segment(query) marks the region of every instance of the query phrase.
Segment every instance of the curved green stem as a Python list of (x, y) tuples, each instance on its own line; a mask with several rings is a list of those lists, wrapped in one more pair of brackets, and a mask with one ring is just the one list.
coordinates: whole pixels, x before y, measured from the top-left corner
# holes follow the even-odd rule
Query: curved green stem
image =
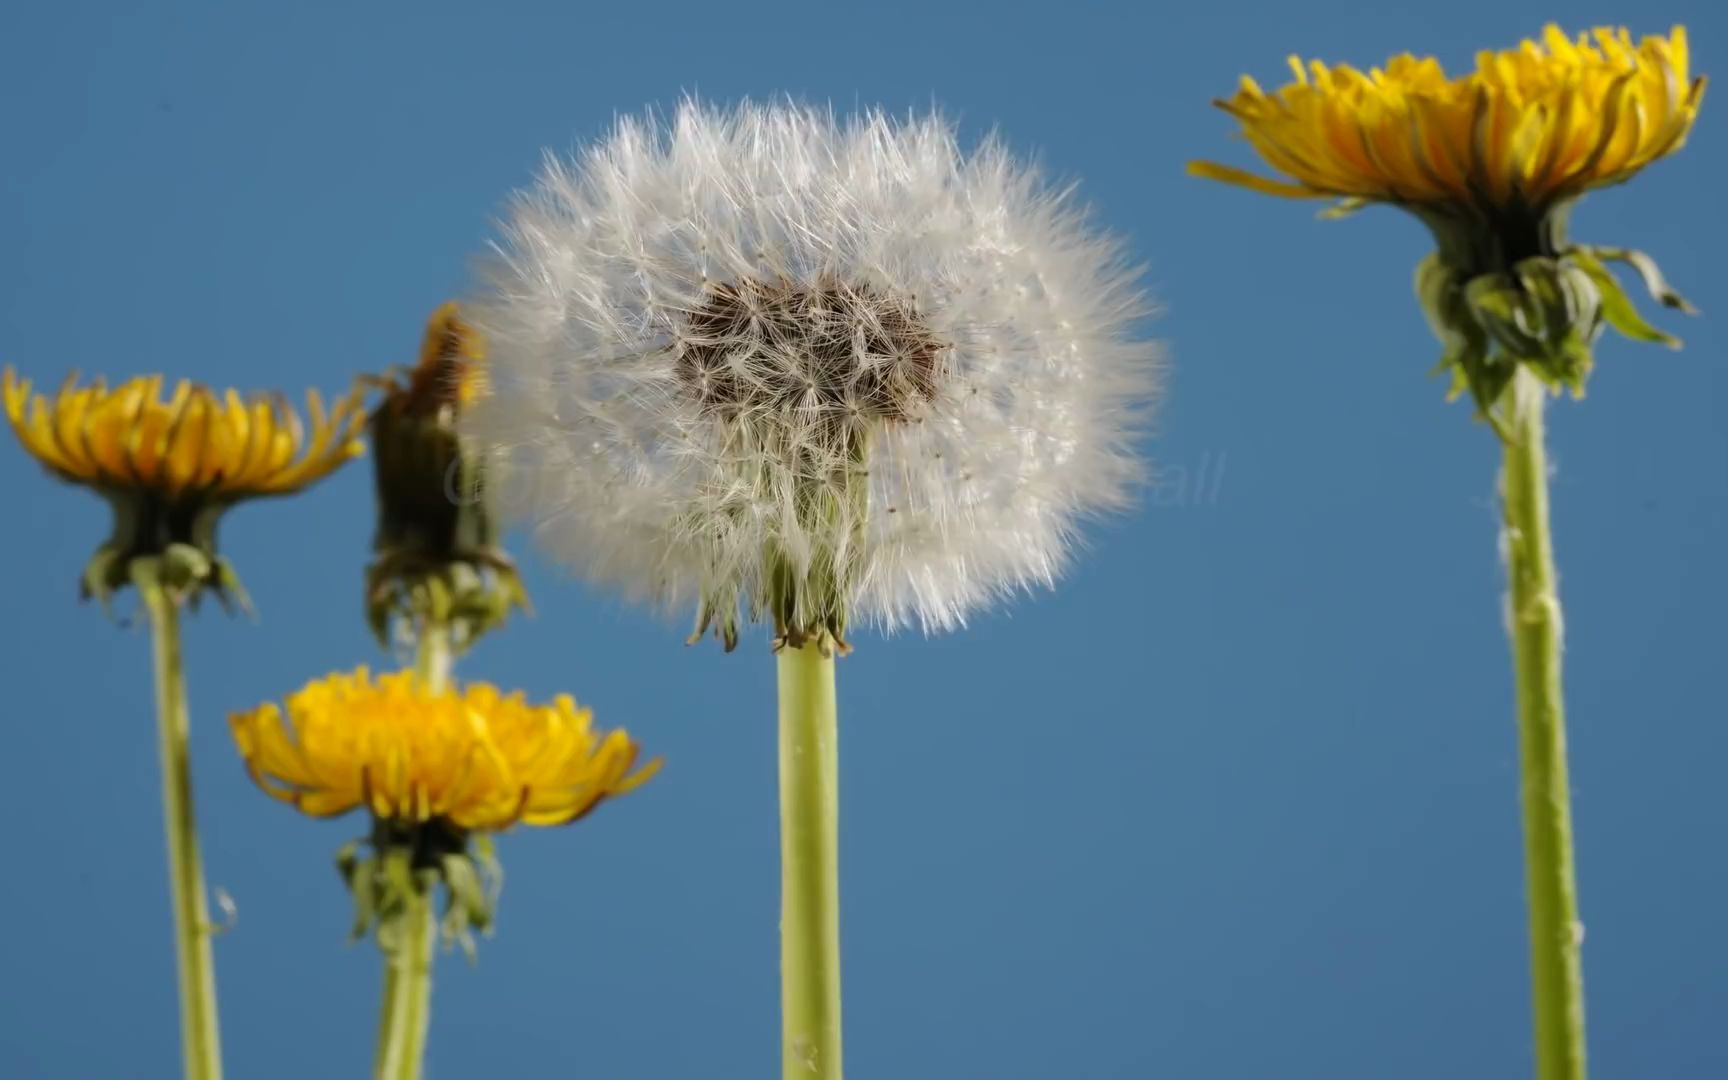
[(1536, 1060), (1538, 1080), (1583, 1080), (1586, 1071), (1581, 950), (1582, 927), (1578, 920), (1561, 678), (1562, 623), (1551, 547), (1543, 418), (1545, 390), (1539, 381), (1521, 366), (1512, 389), (1512, 439), (1506, 444), (1502, 488), (1505, 517), (1505, 550), (1510, 579), (1509, 626), (1516, 672)]
[(838, 1080), (842, 1075), (840, 981), (837, 798), (837, 717), (833, 657), (826, 640), (778, 650), (780, 806), (781, 810), (783, 1071), (787, 1080)]
[[(413, 882), (406, 909), (396, 916), (395, 927), (400, 930), (386, 956), (374, 1074), (376, 1080), (418, 1080), (421, 1074), (430, 1016), (431, 972), (436, 941), (432, 884), (416, 879), (410, 867), (400, 876)], [(437, 693), (448, 686), (452, 661), (450, 629), (446, 622), (428, 617), (421, 622), (416, 647), (415, 674), (428, 689)], [(406, 852), (393, 857), (407, 858)]]
[(177, 600), (150, 569), (138, 567), (133, 576), (151, 622), (165, 821), (176, 946), (183, 1066), (187, 1080), (218, 1080), (222, 1074), (210, 922), (194, 813), (189, 745), (189, 723), (180, 639)]

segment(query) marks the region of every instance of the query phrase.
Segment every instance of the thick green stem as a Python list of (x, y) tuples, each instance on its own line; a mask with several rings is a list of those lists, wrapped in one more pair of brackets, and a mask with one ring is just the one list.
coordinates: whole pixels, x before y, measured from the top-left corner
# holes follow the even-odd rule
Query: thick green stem
[(1505, 517), (1505, 552), (1510, 578), (1509, 626), (1516, 672), (1536, 1059), (1538, 1080), (1583, 1080), (1586, 1071), (1581, 953), (1582, 926), (1578, 919), (1561, 679), (1562, 622), (1551, 547), (1543, 421), (1545, 390), (1536, 377), (1521, 368), (1514, 379), (1511, 439), (1506, 445), (1502, 489)]
[(176, 946), (183, 1066), (187, 1080), (219, 1080), (222, 1072), (210, 923), (195, 821), (189, 748), (189, 723), (179, 631), (178, 602), (151, 572), (139, 572), (135, 580), (151, 621), (165, 820)]
[[(398, 916), (397, 933), (386, 958), (374, 1072), (375, 1080), (418, 1080), (421, 1074), (430, 1016), (431, 972), (436, 941), (432, 884), (417, 879), (407, 909)], [(420, 625), (416, 649), (415, 674), (430, 691), (440, 692), (448, 686), (452, 661), (449, 626), (442, 621), (426, 617)], [(402, 876), (413, 879), (413, 870)]]
[(814, 641), (801, 647), (783, 646), (779, 651), (779, 756), (781, 808), (783, 1069), (785, 1078), (837, 1080), (842, 1076), (841, 1034), (837, 798), (837, 718), (833, 656), (825, 641)]
[(375, 1059), (375, 1080), (420, 1080), (430, 1017), (431, 974), (436, 935), (431, 884), (421, 881), (412, 891), (405, 910), (397, 918), (396, 927), (399, 932), (386, 959), (385, 994), (380, 1022), (380, 1049)]

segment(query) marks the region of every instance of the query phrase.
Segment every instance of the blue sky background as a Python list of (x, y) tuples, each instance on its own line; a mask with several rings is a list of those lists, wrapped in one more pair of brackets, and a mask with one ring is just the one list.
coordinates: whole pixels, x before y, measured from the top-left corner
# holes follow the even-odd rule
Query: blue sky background
[[(1184, 177), (1186, 158), (1250, 159), (1210, 101), (1246, 71), (1276, 83), (1290, 51), (1367, 64), (1409, 48), (1454, 65), (1538, 31), (1557, 6), (1507, 0), (1415, 5), (1249, 2), (1173, 6), (1061, 4), (34, 4), (0, 18), (0, 356), (51, 387), (69, 367), (116, 376), (157, 370), (239, 387), (342, 388), (354, 374), (412, 360), (424, 316), (457, 289), (505, 193), (526, 181), (545, 147), (568, 149), (644, 104), (786, 92), (835, 105), (944, 106), (972, 137), (994, 128), (1082, 190), (1146, 260), (1175, 364), (1152, 452), (1168, 471), (1141, 511), (1090, 531), (1091, 552), (1068, 582), (943, 639), (863, 637), (841, 668), (846, 1052), (856, 1077), (1438, 1079), (1521, 1076), (1529, 1058), (1510, 664), (1500, 631), (1493, 440), (1424, 373), (1437, 356), (1409, 286), (1426, 236), (1392, 210), (1324, 224), (1315, 210)], [(1728, 277), (1721, 268), (1726, 103), (1709, 102), (1686, 152), (1580, 208), (1578, 238), (1647, 248), (1702, 309), (1678, 355), (1606, 338), (1588, 401), (1557, 406), (1553, 426), (1592, 1048), (1601, 1077), (1728, 1076), (1723, 766), (1728, 737), (1720, 671), (1728, 590)], [(769, 1077), (777, 1067), (777, 866), (772, 662), (765, 646), (684, 649), (683, 631), (574, 583), (518, 542), (539, 613), (484, 642), (461, 671), (543, 696), (568, 688), (668, 760), (660, 779), (573, 829), (507, 835), (501, 925), (475, 965), (440, 961), (428, 1076)], [(175, 1011), (146, 637), (73, 602), (77, 571), (108, 526), (98, 499), (54, 483), (5, 438), (4, 623), (6, 870), (0, 910), (0, 1074), (15, 1078), (170, 1077), (176, 1069)], [(256, 624), (204, 613), (187, 633), (199, 795), (210, 881), (236, 898), (240, 923), (217, 943), (228, 1073), (242, 1079), (365, 1075), (380, 965), (371, 945), (345, 945), (350, 907), (330, 858), (365, 822), (310, 823), (259, 794), (244, 777), (222, 718), (337, 667), (385, 663), (361, 621), (359, 581), (371, 527), (369, 473), (357, 464), (299, 500), (240, 507), (223, 535), (262, 612)], [(1605, 4), (1564, 4), (1570, 28), (1637, 17), (1636, 33), (1690, 24), (1699, 69), (1720, 71), (1728, 20), (1716, 3)]]

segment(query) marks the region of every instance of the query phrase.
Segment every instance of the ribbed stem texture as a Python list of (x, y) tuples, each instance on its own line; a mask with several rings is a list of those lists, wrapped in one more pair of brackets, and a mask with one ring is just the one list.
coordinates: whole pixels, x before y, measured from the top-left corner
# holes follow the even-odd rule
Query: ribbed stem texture
[(1551, 546), (1543, 417), (1546, 390), (1534, 376), (1521, 368), (1512, 389), (1514, 409), (1502, 480), (1505, 520), (1505, 552), (1510, 579), (1509, 629), (1516, 672), (1536, 1060), (1538, 1080), (1583, 1080), (1586, 1073), (1581, 945), (1582, 927), (1578, 919), (1561, 676), (1562, 624)]

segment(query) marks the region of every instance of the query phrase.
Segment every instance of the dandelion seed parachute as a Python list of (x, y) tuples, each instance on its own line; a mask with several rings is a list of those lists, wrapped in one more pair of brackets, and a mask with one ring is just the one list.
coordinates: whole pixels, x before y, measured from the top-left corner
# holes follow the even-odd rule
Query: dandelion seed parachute
[[(1141, 470), (1134, 445), (1156, 378), (1157, 346), (1133, 334), (1148, 305), (1118, 242), (1096, 228), (1068, 189), (1053, 189), (993, 140), (965, 154), (950, 124), (935, 115), (897, 120), (875, 111), (850, 119), (792, 104), (715, 107), (686, 101), (669, 120), (628, 119), (572, 160), (549, 158), (531, 187), (514, 197), (468, 313), (490, 342), (492, 393), (463, 418), (470, 433), (504, 459), (503, 509), (534, 521), (547, 548), (582, 574), (669, 607), (764, 610), (782, 570), (807, 580), (830, 571), (855, 622), (949, 630), (986, 603), (1058, 577), (1086, 515), (1123, 507)], [(839, 492), (813, 512), (810, 491)]]

